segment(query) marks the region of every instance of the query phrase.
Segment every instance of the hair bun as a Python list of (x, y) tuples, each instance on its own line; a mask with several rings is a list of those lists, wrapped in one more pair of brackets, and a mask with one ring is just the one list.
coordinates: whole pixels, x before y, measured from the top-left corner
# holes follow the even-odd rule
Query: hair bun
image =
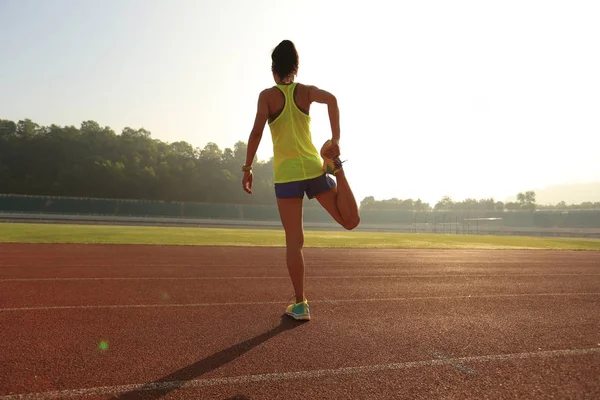
[(299, 61), (298, 53), (293, 42), (289, 40), (284, 40), (272, 51), (272, 67), (274, 71), (279, 77), (280, 79), (284, 79), (297, 72)]

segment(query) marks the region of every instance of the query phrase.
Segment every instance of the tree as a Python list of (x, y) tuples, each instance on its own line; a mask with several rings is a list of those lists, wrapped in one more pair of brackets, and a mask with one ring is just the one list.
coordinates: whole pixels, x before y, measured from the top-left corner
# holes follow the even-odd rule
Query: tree
[[(240, 167), (245, 164), (247, 155), (247, 144), (241, 141), (239, 141), (235, 143), (234, 148), (234, 158), (235, 162), (239, 165), (237, 166)], [(253, 161), (253, 164), (257, 162), (257, 157), (256, 155)]]
[(125, 127), (122, 131), (121, 135), (124, 137), (135, 138), (149, 138), (151, 137), (151, 133), (145, 129), (141, 128), (136, 130), (129, 127)]
[(186, 142), (182, 141), (172, 143), (169, 147), (171, 152), (174, 156), (179, 157), (183, 159), (191, 159), (195, 158), (195, 151), (192, 145)]
[(454, 203), (451, 198), (452, 197), (446, 196), (445, 196), (435, 205), (434, 209), (437, 211), (444, 210), (452, 210), (454, 205)]
[(533, 191), (527, 191), (525, 194), (525, 200), (527, 204), (535, 204), (536, 202), (536, 193)]
[(367, 208), (374, 205), (376, 202), (374, 197), (372, 196), (367, 196), (369, 197), (365, 197), (360, 203), (360, 208), (363, 209)]
[(93, 135), (102, 131), (102, 129), (99, 124), (95, 121), (83, 121), (81, 124), (80, 130), (81, 134), (86, 135)]
[(0, 120), (0, 192), (8, 193), (87, 197), (138, 198), (158, 200), (276, 204), (273, 194), (273, 161), (255, 162), (255, 180), (256, 194), (248, 197), (241, 189), (241, 165), (245, 160), (246, 144), (240, 141), (223, 153), (215, 143), (208, 143), (203, 149), (196, 149), (189, 143), (180, 141), (169, 144), (151, 138), (151, 133), (143, 128), (125, 127), (119, 136), (109, 127), (104, 127), (95, 121), (83, 121), (79, 127), (51, 125), (46, 128), (26, 119), (16, 123), (6, 120)]
[(200, 152), (199, 156), (201, 161), (216, 163), (221, 162), (223, 154), (218, 145), (210, 141)]
[(17, 130), (17, 126), (13, 121), (7, 120), (0, 120), (0, 138), (3, 137), (13, 136), (16, 134)]
[(30, 138), (36, 135), (36, 134), (40, 128), (39, 125), (33, 122), (29, 118), (24, 120), (20, 120), (16, 125), (16, 135), (22, 138)]
[(534, 191), (528, 191), (524, 193), (521, 192), (517, 194), (517, 200), (519, 205), (521, 209), (524, 209), (535, 210), (536, 206), (536, 195)]

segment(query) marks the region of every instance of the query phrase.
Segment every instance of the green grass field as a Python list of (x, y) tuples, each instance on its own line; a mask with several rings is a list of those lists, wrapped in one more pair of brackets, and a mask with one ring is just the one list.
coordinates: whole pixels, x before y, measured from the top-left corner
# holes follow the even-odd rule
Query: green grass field
[[(21, 243), (76, 243), (129, 244), (182, 245), (254, 246), (285, 246), (284, 235), (282, 230), (250, 229), (184, 228), (160, 227), (113, 226), (89, 225), (47, 224), (23, 224), (1, 223), (0, 228), (0, 242)], [(600, 250), (600, 240), (590, 239), (577, 239), (520, 237), (413, 234), (391, 233), (306, 231), (305, 236), (305, 247), (361, 248), (403, 248), (407, 249), (424, 248), (463, 249), (540, 249), (563, 250)]]

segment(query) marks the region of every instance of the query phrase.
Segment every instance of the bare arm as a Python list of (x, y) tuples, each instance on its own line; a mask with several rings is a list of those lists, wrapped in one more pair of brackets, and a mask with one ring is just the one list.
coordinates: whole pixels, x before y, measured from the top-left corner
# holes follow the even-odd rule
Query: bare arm
[(251, 166), (253, 162), (263, 134), (264, 128), (269, 116), (268, 109), (268, 103), (266, 99), (266, 94), (263, 90), (259, 96), (257, 110), (254, 125), (249, 136), (247, 148), (246, 166)]
[(316, 102), (327, 105), (329, 117), (332, 133), (332, 139), (335, 143), (339, 143), (340, 135), (339, 110), (336, 97), (332, 94), (324, 90), (318, 88), (314, 86), (309, 86), (309, 99), (310, 103)]

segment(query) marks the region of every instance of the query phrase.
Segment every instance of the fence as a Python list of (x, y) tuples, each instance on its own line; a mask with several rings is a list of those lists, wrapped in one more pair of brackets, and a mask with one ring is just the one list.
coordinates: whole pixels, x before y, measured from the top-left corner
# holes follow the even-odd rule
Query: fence
[[(214, 219), (270, 221), (279, 221), (280, 217), (276, 206), (251, 204), (224, 204), (181, 202), (172, 202), (137, 200), (88, 198), (75, 198), (43, 196), (0, 195), (0, 212), (86, 215), (105, 216), (163, 217), (180, 218)], [(328, 214), (320, 208), (312, 207), (307, 207), (304, 211), (305, 220), (318, 222), (330, 220)]]
[[(439, 212), (431, 211), (423, 212), (362, 209), (361, 214), (361, 224), (378, 225), (385, 227), (394, 226), (403, 231), (464, 234), (485, 232), (490, 233), (512, 231), (520, 232), (533, 231), (541, 229), (559, 231), (567, 229), (600, 229), (600, 210), (528, 211), (463, 211)], [(273, 205), (241, 204), (220, 204), (185, 202), (169, 202), (137, 200), (87, 198), (75, 198), (44, 196), (0, 195), (0, 212), (9, 213), (28, 213), (118, 216), (217, 219), (259, 221), (280, 221), (277, 206)], [(331, 222), (331, 217), (320, 207), (305, 207), (303, 219), (307, 222)]]

